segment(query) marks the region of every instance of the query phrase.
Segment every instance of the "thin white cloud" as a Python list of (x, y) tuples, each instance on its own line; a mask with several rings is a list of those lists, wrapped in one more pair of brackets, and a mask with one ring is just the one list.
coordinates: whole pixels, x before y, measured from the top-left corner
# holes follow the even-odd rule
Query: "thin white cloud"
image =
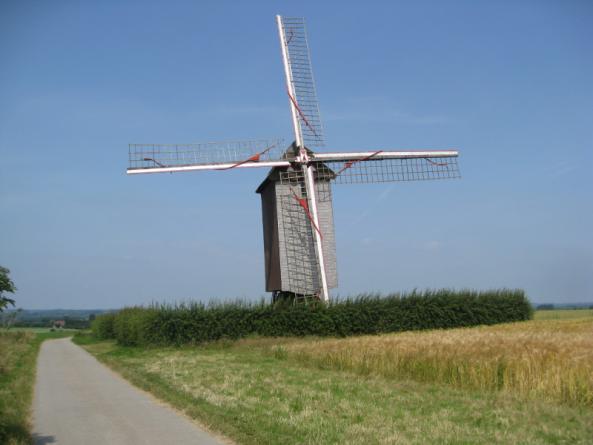
[(432, 251), (440, 250), (443, 246), (444, 243), (441, 241), (435, 240), (432, 240), (424, 242), (423, 246), (425, 250)]
[(580, 165), (577, 161), (573, 160), (563, 160), (545, 169), (545, 173), (551, 178), (556, 178), (561, 177), (573, 172), (578, 169)]
[(372, 202), (369, 206), (368, 206), (360, 213), (358, 217), (351, 221), (350, 226), (355, 226), (359, 224), (364, 220), (377, 208), (379, 204), (387, 198), (395, 188), (395, 184), (392, 183), (378, 194), (376, 198)]

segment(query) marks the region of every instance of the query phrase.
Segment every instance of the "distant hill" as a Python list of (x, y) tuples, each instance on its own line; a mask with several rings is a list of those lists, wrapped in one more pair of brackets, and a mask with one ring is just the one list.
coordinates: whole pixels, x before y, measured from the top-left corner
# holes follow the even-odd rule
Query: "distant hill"
[(52, 326), (54, 321), (61, 320), (65, 321), (65, 327), (83, 329), (88, 328), (92, 319), (98, 315), (108, 312), (113, 312), (113, 310), (99, 309), (85, 309), (81, 310), (65, 309), (30, 310), (25, 309), (23, 310), (9, 310), (0, 315), (1, 318), (14, 316), (14, 320), (11, 324), (20, 327), (48, 327)]
[(84, 309), (80, 310), (72, 309), (55, 309), (33, 310), (24, 309), (19, 313), (18, 320), (31, 320), (43, 318), (65, 318), (65, 317), (81, 319), (88, 319), (91, 314), (97, 315), (108, 312), (113, 312), (113, 310), (99, 309)]
[(591, 302), (564, 303), (534, 303), (534, 308), (542, 310), (548, 310), (553, 309), (560, 310), (583, 309), (589, 309), (593, 308), (593, 301)]

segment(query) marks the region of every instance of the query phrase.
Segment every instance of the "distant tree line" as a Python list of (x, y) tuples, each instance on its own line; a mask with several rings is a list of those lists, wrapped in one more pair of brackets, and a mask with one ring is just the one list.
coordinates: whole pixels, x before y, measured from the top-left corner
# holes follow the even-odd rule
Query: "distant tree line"
[(590, 305), (586, 304), (566, 304), (562, 305), (548, 304), (538, 304), (535, 309), (540, 311), (551, 310), (576, 310), (589, 309), (593, 309), (593, 304)]
[(39, 327), (37, 328), (53, 327), (57, 321), (62, 320), (64, 321), (64, 328), (71, 329), (86, 329), (90, 328), (91, 322), (90, 318), (75, 318), (66, 316), (59, 319), (47, 317), (31, 319), (18, 319), (14, 322), (14, 326), (19, 327)]

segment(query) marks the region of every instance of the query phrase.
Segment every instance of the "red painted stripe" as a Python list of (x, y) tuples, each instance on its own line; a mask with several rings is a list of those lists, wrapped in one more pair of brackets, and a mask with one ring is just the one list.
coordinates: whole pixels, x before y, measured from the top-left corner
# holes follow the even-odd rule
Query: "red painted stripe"
[(278, 145), (279, 144), (273, 144), (261, 152), (255, 154), (243, 161), (237, 163), (229, 167), (220, 169), (218, 170), (227, 170), (232, 169), (249, 162), (259, 162), (261, 156), (268, 152), (270, 150), (274, 147)]
[(291, 101), (299, 113), (301, 117), (305, 123), (314, 134), (317, 137), (319, 137), (312, 126), (310, 124), (306, 118), (304, 114), (295, 100), (287, 89), (287, 93)]
[(337, 176), (347, 169), (350, 168), (356, 163), (368, 160), (375, 156), (383, 151), (384, 150), (378, 150), (370, 155), (360, 159), (345, 162), (345, 163), (342, 169), (336, 173), (336, 177)]
[(321, 232), (315, 223), (310, 213), (308, 203), (306, 199), (304, 198), (299, 198), (295, 192), (291, 189), (293, 196), (297, 201), (301, 207), (305, 210), (307, 216), (315, 230), (317, 231), (320, 236), (321, 239), (323, 239), (323, 236)]

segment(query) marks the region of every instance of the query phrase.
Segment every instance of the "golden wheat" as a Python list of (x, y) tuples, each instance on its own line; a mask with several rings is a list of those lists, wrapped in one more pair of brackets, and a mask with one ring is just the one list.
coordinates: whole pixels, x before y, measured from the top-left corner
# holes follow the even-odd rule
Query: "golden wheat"
[(526, 397), (537, 397), (576, 404), (593, 405), (593, 316), (580, 319), (560, 320), (539, 320), (494, 326), (356, 337), (355, 338), (290, 341), (275, 347), (276, 354), (282, 354), (325, 368), (348, 370), (363, 374), (374, 374), (388, 377), (407, 378), (419, 381), (444, 383), (460, 388), (470, 388), (484, 390), (500, 390)]

